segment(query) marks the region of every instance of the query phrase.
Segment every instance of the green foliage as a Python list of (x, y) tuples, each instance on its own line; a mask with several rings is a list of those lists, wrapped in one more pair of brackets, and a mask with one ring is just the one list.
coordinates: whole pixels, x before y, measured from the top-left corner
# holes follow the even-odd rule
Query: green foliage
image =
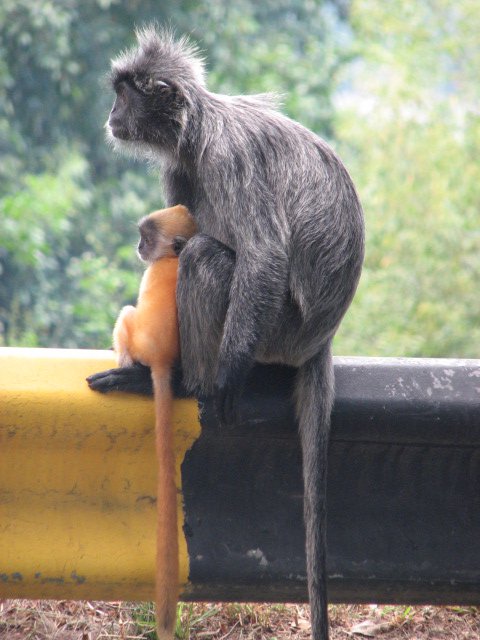
[(240, 0), (234, 3), (227, 3), (222, 0), (211, 0), (207, 3), (198, 3), (194, 11), (195, 36), (207, 47), (211, 85), (223, 93), (245, 93), (274, 92), (282, 97), (285, 110), (290, 116), (323, 135), (331, 136), (333, 111), (331, 98), (337, 71), (351, 55), (344, 23), (335, 3), (315, 1), (265, 0), (260, 3), (250, 0)]
[(147, 602), (144, 602), (133, 605), (132, 614), (133, 619), (137, 627), (138, 632), (143, 640), (157, 640), (157, 635), (155, 629), (156, 628), (155, 615), (155, 608), (153, 603)]
[(220, 608), (216, 606), (211, 606), (200, 612), (197, 612), (195, 606), (191, 603), (180, 602), (177, 606), (177, 615), (175, 629), (175, 636), (176, 640), (187, 640), (191, 637), (191, 633), (205, 621), (219, 613)]
[(113, 94), (102, 83), (111, 57), (134, 42), (134, 26), (156, 19), (200, 39), (207, 49), (211, 71), (210, 84), (215, 90), (236, 92), (285, 91), (290, 114), (323, 132), (331, 132), (333, 76), (347, 46), (334, 27), (342, 22), (332, 3), (307, 0), (258, 3), (246, 0), (231, 6), (220, 2), (179, 2), (171, 6), (154, 0), (70, 0), (60, 3), (49, 0), (4, 0), (0, 10), (0, 344), (15, 345), (109, 347), (113, 321), (122, 305), (135, 300), (140, 270), (133, 248), (137, 241), (134, 221), (163, 204), (158, 178), (139, 165), (114, 155), (103, 141), (103, 127)]
[[(215, 606), (211, 606), (201, 611), (191, 603), (179, 602), (177, 606), (176, 619), (174, 634), (176, 640), (187, 640), (191, 637), (191, 633), (203, 623), (220, 612), (220, 607)], [(133, 618), (136, 624), (138, 631), (145, 640), (155, 640), (157, 637), (155, 630), (155, 608), (153, 603), (141, 603), (134, 606), (133, 613)]]
[(478, 321), (478, 283), (480, 279), (480, 164), (480, 119), (477, 111), (471, 109), (473, 95), (478, 99), (478, 85), (469, 82), (478, 66), (478, 48), (473, 46), (473, 35), (480, 30), (480, 11), (473, 11), (473, 2), (448, 3), (438, 0), (419, 4), (413, 1), (387, 5), (379, 0), (359, 0), (354, 7), (354, 23), (357, 29), (362, 65), (356, 65), (353, 86), (354, 103), (339, 112), (337, 127), (340, 146), (357, 184), (366, 213), (368, 238), (365, 268), (358, 295), (337, 340), (337, 352), (371, 355), (442, 356), (475, 357), (480, 355), (480, 325)]
[(480, 12), (477, 0), (384, 3), (380, 0), (354, 0), (347, 14), (347, 2), (319, 0), (240, 0), (236, 3), (184, 0), (170, 5), (156, 0), (70, 0), (60, 3), (49, 0), (3, 0), (0, 10), (0, 344), (18, 345), (108, 347), (112, 324), (120, 306), (135, 299), (140, 270), (135, 254), (137, 218), (163, 204), (158, 178), (141, 165), (114, 155), (103, 141), (103, 128), (112, 94), (102, 84), (111, 57), (134, 42), (133, 26), (155, 19), (188, 33), (204, 47), (209, 69), (209, 85), (216, 91), (231, 93), (273, 91), (283, 95), (285, 112), (331, 140), (347, 163), (359, 190), (367, 218), (367, 252), (365, 268), (357, 296), (336, 341), (336, 352), (368, 355), (477, 356), (480, 334), (476, 289), (480, 274), (480, 168), (479, 69)]
[[(63, 158), (55, 172), (24, 176), (16, 193), (4, 196), (0, 201), (0, 235), (1, 239), (0, 268), (2, 276), (0, 284), (0, 316), (3, 326), (2, 343), (33, 346), (109, 346), (111, 326), (122, 300), (126, 298), (134, 299), (138, 284), (138, 270), (133, 250), (126, 256), (117, 248), (128, 240), (133, 248), (136, 237), (135, 226), (112, 229), (110, 211), (92, 208), (92, 189), (88, 174), (88, 165), (79, 154), (57, 151), (58, 155)], [(129, 200), (133, 206), (135, 199), (132, 191)], [(104, 232), (100, 238), (96, 229)]]

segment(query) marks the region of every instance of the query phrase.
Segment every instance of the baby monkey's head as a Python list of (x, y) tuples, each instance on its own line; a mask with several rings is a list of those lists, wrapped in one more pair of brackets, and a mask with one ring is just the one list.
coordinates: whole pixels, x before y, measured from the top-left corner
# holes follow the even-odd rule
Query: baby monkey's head
[(143, 262), (151, 263), (161, 258), (178, 256), (188, 239), (192, 237), (197, 231), (196, 224), (188, 209), (182, 205), (177, 205), (166, 209), (157, 210), (141, 219), (138, 224), (140, 235), (137, 251), (139, 257)]

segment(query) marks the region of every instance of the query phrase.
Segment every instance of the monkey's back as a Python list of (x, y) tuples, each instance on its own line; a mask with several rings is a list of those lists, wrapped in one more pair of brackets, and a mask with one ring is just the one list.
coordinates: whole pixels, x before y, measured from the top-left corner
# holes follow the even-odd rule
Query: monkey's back
[(131, 356), (149, 366), (158, 364), (170, 367), (179, 354), (179, 337), (176, 298), (176, 289), (178, 266), (178, 258), (166, 257), (156, 261), (148, 267), (142, 278), (136, 310), (135, 323), (132, 339), (133, 347)]
[[(350, 175), (334, 150), (319, 136), (277, 111), (260, 97), (227, 97), (210, 94), (212, 112), (202, 123), (208, 144), (203, 148), (196, 179), (202, 187), (191, 206), (201, 231), (219, 240), (235, 251), (243, 251), (250, 256), (260, 255), (273, 244), (288, 257), (289, 293), (309, 323), (308, 332), (316, 332), (319, 323), (334, 331), (351, 301), (360, 275), (364, 249), (364, 232), (363, 211)], [(217, 211), (229, 211), (228, 216), (218, 216)]]

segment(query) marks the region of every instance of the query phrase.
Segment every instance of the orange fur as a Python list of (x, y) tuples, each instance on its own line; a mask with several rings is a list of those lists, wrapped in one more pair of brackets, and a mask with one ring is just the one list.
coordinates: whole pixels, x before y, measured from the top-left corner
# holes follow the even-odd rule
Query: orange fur
[[(157, 490), (156, 591), (157, 633), (159, 640), (169, 640), (173, 639), (179, 588), (177, 513), (177, 493), (175, 481), (175, 464), (172, 419), (173, 398), (170, 383), (171, 366), (179, 356), (179, 337), (176, 302), (176, 290), (178, 258), (168, 255), (158, 259), (147, 268), (142, 279), (136, 308), (131, 306), (123, 308), (116, 322), (113, 336), (114, 346), (121, 366), (127, 366), (135, 360), (151, 367), (154, 392), (156, 431), (156, 451), (158, 463)], [(164, 238), (181, 234), (187, 238), (195, 233), (195, 225), (186, 208), (179, 206), (155, 212), (148, 217), (157, 221), (157, 227)]]

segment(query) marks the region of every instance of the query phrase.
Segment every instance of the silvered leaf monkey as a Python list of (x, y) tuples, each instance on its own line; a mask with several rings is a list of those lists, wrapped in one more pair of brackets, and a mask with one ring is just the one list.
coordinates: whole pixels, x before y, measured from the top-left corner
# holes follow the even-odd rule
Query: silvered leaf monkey
[(179, 342), (176, 297), (178, 255), (186, 242), (196, 231), (196, 224), (184, 206), (177, 206), (167, 209), (156, 211), (142, 219), (139, 224), (140, 238), (138, 249), (138, 256), (149, 265), (142, 277), (137, 306), (124, 306), (116, 322), (113, 334), (113, 343), (121, 367), (131, 366), (135, 361), (150, 366), (154, 390), (156, 435), (156, 448), (158, 463), (157, 503), (156, 599), (157, 619), (157, 635), (160, 640), (173, 640), (179, 583), (177, 521), (177, 493), (175, 481), (175, 465), (172, 423), (172, 406), (173, 400), (170, 382), (170, 375), (173, 364), (179, 356)]
[[(307, 571), (314, 640), (328, 639), (326, 576), (326, 470), (330, 419), (334, 390), (331, 349), (332, 339), (354, 295), (360, 274), (364, 250), (363, 212), (351, 178), (337, 155), (321, 138), (277, 111), (271, 98), (220, 95), (210, 92), (205, 85), (203, 63), (196, 49), (184, 39), (176, 40), (171, 33), (150, 27), (137, 32), (138, 46), (112, 62), (112, 83), (116, 96), (107, 124), (107, 133), (115, 148), (159, 163), (168, 203), (185, 203), (197, 222), (200, 233), (190, 240), (180, 256), (177, 295), (184, 385), (194, 393), (214, 393), (219, 421), (226, 425), (235, 424), (239, 397), (253, 362), (289, 364), (297, 368), (295, 398), (303, 455)], [(141, 389), (146, 378), (140, 368), (113, 370), (91, 380), (90, 384), (103, 392), (120, 387)]]

